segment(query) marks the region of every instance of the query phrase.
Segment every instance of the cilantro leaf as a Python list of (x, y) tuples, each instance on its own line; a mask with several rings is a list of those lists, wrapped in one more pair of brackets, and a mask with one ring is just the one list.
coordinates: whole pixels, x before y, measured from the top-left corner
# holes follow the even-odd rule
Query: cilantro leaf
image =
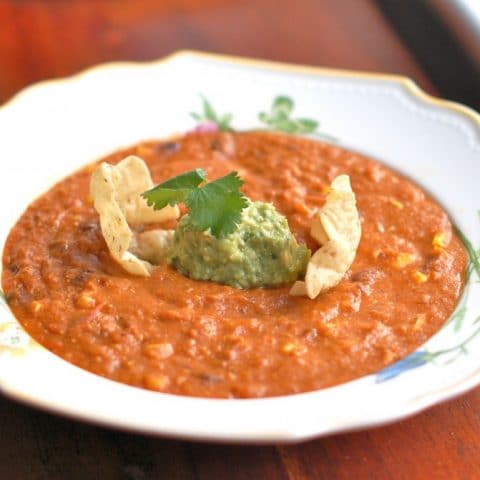
[(202, 169), (198, 168), (184, 173), (170, 179), (160, 184), (155, 188), (178, 189), (193, 189), (197, 187), (204, 181), (206, 180), (207, 176), (206, 172)]
[(186, 200), (186, 204), (189, 210), (189, 215), (193, 224), (201, 231), (209, 229), (214, 237), (221, 238), (233, 232), (240, 221), (242, 210), (247, 206), (248, 202), (246, 198), (238, 189), (244, 184), (236, 171), (207, 184), (201, 188), (191, 191)]
[(232, 172), (225, 176), (200, 186), (206, 179), (206, 172), (202, 169), (196, 169), (172, 178), (141, 194), (146, 200), (148, 205), (158, 210), (168, 205), (173, 205), (184, 202), (188, 208), (190, 218), (194, 226), (201, 231), (209, 230), (217, 238), (223, 237), (233, 232), (241, 219), (241, 212), (248, 204), (247, 198), (240, 192), (240, 188), (243, 184), (243, 180), (239, 177), (237, 172)]
[(206, 180), (206, 172), (202, 169), (195, 169), (170, 179), (143, 193), (142, 197), (146, 199), (148, 205), (153, 206), (155, 210), (160, 210), (169, 204), (172, 206), (185, 201), (189, 193)]

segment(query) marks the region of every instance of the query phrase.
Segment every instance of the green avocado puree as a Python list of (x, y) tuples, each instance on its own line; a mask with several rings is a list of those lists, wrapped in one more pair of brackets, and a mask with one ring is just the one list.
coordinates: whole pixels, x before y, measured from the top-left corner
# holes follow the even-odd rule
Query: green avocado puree
[(272, 204), (261, 202), (251, 202), (242, 212), (241, 222), (234, 232), (223, 238), (217, 238), (211, 235), (209, 231), (200, 231), (193, 226), (188, 214), (181, 218), (175, 232), (173, 243), (167, 258), (170, 264), (183, 274), (196, 280), (209, 280), (238, 288), (271, 287), (291, 283), (304, 274), (310, 257), (310, 252), (305, 245), (299, 245), (290, 230), (286, 218), (277, 212)]

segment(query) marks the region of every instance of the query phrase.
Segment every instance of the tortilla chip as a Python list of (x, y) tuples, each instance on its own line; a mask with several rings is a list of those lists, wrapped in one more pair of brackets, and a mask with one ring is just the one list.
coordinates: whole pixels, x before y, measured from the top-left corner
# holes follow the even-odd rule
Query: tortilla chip
[(168, 206), (160, 210), (155, 210), (147, 204), (146, 200), (140, 194), (154, 187), (148, 167), (142, 159), (133, 155), (126, 158), (114, 166), (104, 163), (100, 167), (108, 171), (115, 190), (115, 199), (124, 213), (127, 221), (129, 225), (134, 226), (141, 224), (155, 223), (178, 218), (179, 214), (179, 210), (177, 206)]
[[(141, 158), (129, 156), (114, 166), (103, 163), (93, 172), (90, 185), (90, 195), (93, 200), (95, 209), (99, 212), (101, 229), (112, 257), (131, 274), (146, 276), (150, 275), (153, 265), (147, 261), (143, 260), (133, 253), (133, 249), (138, 249), (143, 240), (136, 238), (130, 226), (164, 221), (177, 218), (179, 214), (178, 207), (168, 206), (160, 210), (152, 210), (140, 194), (154, 186), (148, 168)], [(149, 255), (152, 258), (151, 251)], [(147, 240), (151, 243), (151, 239)]]
[(319, 243), (320, 247), (310, 259), (304, 281), (296, 281), (290, 291), (290, 295), (301, 296), (307, 296), (312, 299), (317, 297), (320, 293), (338, 284), (352, 264), (357, 250), (361, 235), (361, 226), (356, 204), (355, 195), (351, 189), (350, 181), (348, 175), (340, 175), (333, 180), (325, 204), (318, 212), (311, 228), (311, 235)]

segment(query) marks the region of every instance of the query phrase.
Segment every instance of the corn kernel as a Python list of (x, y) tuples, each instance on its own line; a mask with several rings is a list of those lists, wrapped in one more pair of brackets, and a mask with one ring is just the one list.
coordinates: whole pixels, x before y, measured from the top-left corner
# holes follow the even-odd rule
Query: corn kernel
[(94, 308), (96, 304), (96, 302), (95, 298), (90, 295), (86, 294), (82, 294), (77, 298), (76, 305), (80, 308), (87, 309)]
[(161, 374), (147, 374), (144, 378), (144, 383), (147, 388), (153, 390), (162, 391), (166, 389), (170, 384), (170, 380), (168, 376)]
[(434, 236), (432, 240), (432, 246), (435, 253), (440, 253), (445, 249), (449, 242), (449, 237), (446, 232), (439, 232), (434, 235)]
[(397, 199), (392, 197), (390, 197), (389, 200), (390, 203), (398, 209), (403, 209), (404, 207), (403, 203)]
[(429, 276), (426, 274), (420, 271), (416, 271), (414, 272), (413, 273), (413, 277), (417, 283), (424, 283), (428, 280)]
[(141, 144), (136, 147), (136, 155), (142, 157), (150, 155), (153, 153), (153, 149), (152, 146), (143, 144)]
[(87, 172), (92, 173), (97, 168), (98, 164), (95, 162), (88, 164), (87, 167), (85, 169)]
[(401, 268), (403, 268), (411, 264), (415, 261), (415, 257), (416, 256), (411, 253), (405, 252), (398, 254), (395, 259), (395, 263), (396, 267)]
[(282, 348), (282, 351), (287, 354), (291, 354), (298, 355), (304, 354), (307, 350), (307, 349), (304, 345), (298, 344), (291, 342), (287, 342), (289, 343), (284, 344)]
[(39, 301), (34, 301), (31, 303), (31, 307), (32, 311), (34, 314), (39, 312), (42, 308), (43, 306), (41, 302)]
[(417, 315), (415, 322), (413, 326), (413, 329), (417, 331), (422, 329), (422, 328), (426, 321), (426, 314), (424, 313), (420, 313), (422, 314)]
[(385, 364), (389, 364), (390, 363), (395, 359), (396, 355), (392, 350), (386, 350), (383, 355), (383, 360)]
[(167, 342), (162, 343), (152, 343), (145, 346), (143, 348), (144, 353), (151, 358), (158, 359), (164, 359), (170, 357), (174, 352), (173, 346)]

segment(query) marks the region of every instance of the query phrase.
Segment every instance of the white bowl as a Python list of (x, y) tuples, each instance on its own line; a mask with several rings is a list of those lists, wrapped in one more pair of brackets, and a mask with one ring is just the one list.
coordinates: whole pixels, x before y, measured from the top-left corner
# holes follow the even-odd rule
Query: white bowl
[[(234, 115), (232, 123), (238, 130), (259, 127), (258, 112), (269, 109), (273, 98), (280, 94), (293, 98), (298, 116), (322, 120), (321, 129), (337, 138), (339, 144), (377, 158), (417, 181), (444, 205), (463, 234), (478, 248), (479, 242), (480, 116), (466, 107), (428, 96), (409, 80), (401, 77), (295, 66), (182, 51), (163, 60), (145, 64), (123, 63), (102, 65), (70, 78), (45, 82), (29, 87), (0, 109), (0, 150), (2, 158), (0, 201), (3, 206), (0, 222), (0, 246), (26, 206), (55, 182), (81, 166), (116, 149), (146, 139), (167, 137), (195, 126), (189, 112), (201, 109), (201, 93), (222, 113), (229, 112)], [(110, 381), (73, 366), (37, 344), (21, 328), (4, 301), (0, 308), (0, 390), (13, 399), (83, 420), (136, 431), (186, 438), (236, 442), (288, 442), (395, 421), (469, 389), (480, 383), (480, 322), (474, 323), (480, 313), (479, 263), (469, 279), (457, 315), (418, 351), (385, 370), (342, 385), (309, 393), (265, 399), (231, 400), (191, 398), (152, 392)]]

